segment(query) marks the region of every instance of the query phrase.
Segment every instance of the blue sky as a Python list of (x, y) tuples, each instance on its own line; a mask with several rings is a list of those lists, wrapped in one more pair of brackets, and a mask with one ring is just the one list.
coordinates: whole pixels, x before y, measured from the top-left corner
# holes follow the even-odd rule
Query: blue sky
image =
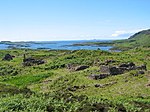
[(21, 41), (33, 40), (37, 41), (63, 40), (72, 40), (95, 39), (121, 39), (126, 38), (135, 33), (141, 30), (150, 28), (150, 10), (149, 3), (150, 5), (150, 0), (0, 0), (0, 41), (4, 40)]

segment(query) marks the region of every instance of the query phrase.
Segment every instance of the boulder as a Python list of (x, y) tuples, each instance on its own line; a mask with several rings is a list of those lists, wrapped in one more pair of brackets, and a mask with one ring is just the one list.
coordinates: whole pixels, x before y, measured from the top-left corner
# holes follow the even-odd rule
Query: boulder
[(92, 74), (88, 77), (95, 80), (102, 79), (103, 79), (109, 76), (109, 74), (97, 74), (99, 75), (95, 74)]
[(23, 62), (34, 62), (36, 60), (33, 58), (25, 58), (24, 57)]
[(89, 68), (89, 66), (83, 65), (79, 66), (78, 65), (75, 69), (75, 71), (78, 71), (83, 70)]
[(135, 67), (137, 68), (135, 69), (142, 70), (147, 70), (147, 68), (145, 64), (144, 64), (140, 66)]
[(137, 76), (145, 74), (145, 72), (141, 70), (139, 71), (138, 71), (134, 74), (133, 75), (133, 76)]
[(131, 62), (129, 63), (128, 64), (129, 67), (134, 67), (136, 65), (132, 62)]
[(121, 74), (124, 72), (124, 68), (117, 67), (113, 67), (107, 66), (102, 65), (100, 68), (100, 72), (104, 74), (116, 75)]
[(38, 64), (36, 65), (44, 64), (46, 62), (43, 60), (36, 60), (32, 63)]
[(100, 71), (101, 73), (110, 74), (110, 70), (109, 66), (101, 65), (100, 67)]
[(37, 65), (44, 64), (46, 62), (43, 60), (39, 60), (41, 59), (37, 60), (33, 58), (24, 58), (23, 61), (23, 65), (26, 66), (31, 66), (35, 64)]
[(123, 67), (127, 68), (131, 67), (135, 67), (135, 64), (132, 62), (128, 63), (124, 63), (119, 66), (119, 67)]
[(7, 60), (8, 61), (13, 60), (13, 56), (9, 54), (6, 54), (2, 60)]
[(93, 85), (97, 88), (99, 87), (103, 87), (103, 85), (101, 84), (97, 84)]
[(137, 74), (145, 74), (145, 72), (141, 70), (137, 72), (139, 73)]
[(124, 72), (121, 68), (117, 67), (112, 67), (108, 68), (110, 69), (110, 75), (114, 75), (123, 74)]

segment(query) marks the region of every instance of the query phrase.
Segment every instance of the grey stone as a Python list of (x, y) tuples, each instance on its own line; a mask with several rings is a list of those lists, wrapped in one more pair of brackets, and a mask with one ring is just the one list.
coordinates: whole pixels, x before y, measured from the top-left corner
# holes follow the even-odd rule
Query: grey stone
[(135, 64), (132, 62), (128, 63), (124, 63), (119, 66), (119, 67), (123, 67), (127, 68), (131, 67), (135, 67)]
[(109, 66), (101, 65), (100, 67), (100, 71), (101, 73), (110, 74), (110, 70)]
[(23, 65), (26, 66), (31, 66), (36, 64), (37, 65), (44, 64), (46, 62), (44, 60), (40, 60), (39, 58), (39, 60), (32, 58), (27, 58), (23, 59)]
[(2, 60), (7, 60), (8, 61), (13, 60), (13, 56), (9, 54), (6, 54)]
[(137, 68), (135, 69), (142, 70), (147, 70), (147, 68), (145, 64), (144, 64), (140, 66), (135, 67)]
[(75, 69), (75, 71), (78, 71), (83, 70), (89, 68), (89, 66), (83, 65), (79, 65), (81, 66), (77, 66)]
[(95, 74), (91, 74), (89, 77), (89, 78), (97, 80), (99, 79), (103, 79), (109, 76), (109, 74), (98, 74), (100, 75)]
[(125, 71), (118, 67), (110, 67), (110, 75), (114, 75), (123, 74), (124, 72)]

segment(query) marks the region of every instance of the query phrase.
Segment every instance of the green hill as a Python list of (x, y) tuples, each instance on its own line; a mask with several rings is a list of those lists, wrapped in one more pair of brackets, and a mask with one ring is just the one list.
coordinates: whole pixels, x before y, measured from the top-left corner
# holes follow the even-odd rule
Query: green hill
[(114, 47), (115, 45), (114, 49), (124, 49), (124, 50), (136, 47), (150, 47), (150, 29), (146, 30), (144, 30), (137, 33), (128, 38), (129, 39), (124, 40), (120, 40), (114, 41), (115, 44)]
[(137, 33), (130, 37), (129, 40), (131, 41), (132, 39), (133, 43), (135, 40), (135, 43), (132, 44), (136, 45), (135, 44), (147, 47), (150, 47), (150, 28), (149, 30), (145, 30)]

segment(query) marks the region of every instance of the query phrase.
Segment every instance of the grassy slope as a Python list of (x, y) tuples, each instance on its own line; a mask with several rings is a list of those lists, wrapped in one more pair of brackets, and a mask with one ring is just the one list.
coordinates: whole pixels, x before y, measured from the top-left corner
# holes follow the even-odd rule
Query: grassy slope
[[(29, 58), (30, 56), (44, 59), (47, 63), (43, 65), (28, 67), (23, 67), (21, 63), (22, 63), (22, 54), (25, 52), (22, 50), (0, 50), (0, 59), (5, 55), (3, 54), (9, 53), (16, 56), (14, 60), (10, 61), (1, 61), (0, 66), (0, 71), (2, 75), (0, 77), (0, 94), (1, 98), (0, 105), (0, 109), (1, 111), (14, 109), (12, 110), (17, 111), (25, 111), (29, 110), (36, 111), (46, 111), (48, 107), (54, 111), (78, 111), (79, 108), (86, 108), (85, 112), (92, 110), (92, 104), (96, 102), (103, 104), (111, 105), (110, 110), (118, 111), (116, 109), (122, 104), (121, 108), (124, 108), (129, 111), (149, 111), (150, 103), (150, 88), (146, 86), (149, 80), (149, 75), (147, 72), (143, 75), (137, 76), (132, 76), (136, 71), (127, 72), (123, 75), (111, 76), (105, 79), (99, 80), (93, 80), (88, 77), (91, 74), (99, 74), (99, 67), (98, 63), (95, 63), (95, 60), (100, 60), (100, 62), (104, 62), (105, 60), (112, 59), (116, 60), (115, 66), (124, 62), (134, 62), (136, 65), (147, 64), (147, 69), (150, 70), (150, 48), (138, 48), (128, 51), (118, 53), (112, 53), (104, 51), (98, 50), (93, 51), (91, 50), (67, 51), (56, 51), (34, 50), (29, 50), (27, 51)], [(75, 72), (67, 70), (64, 65), (68, 64), (73, 63), (77, 65), (88, 65), (91, 67), (85, 70)], [(24, 88), (26, 91), (26, 88), (30, 89), (34, 94), (30, 96), (22, 95)], [(117, 82), (113, 84), (106, 86), (103, 88), (97, 88), (93, 86), (96, 84), (108, 84), (113, 82)], [(76, 90), (77, 91), (70, 91), (67, 89), (75, 86), (84, 87)], [(79, 96), (84, 96), (88, 97), (88, 100), (83, 100)], [(17, 95), (10, 95), (6, 96), (6, 93), (15, 94)], [(17, 70), (17, 74), (13, 73)], [(53, 107), (49, 107), (50, 105)], [(84, 109), (81, 110), (84, 111)]]
[(124, 40), (114, 41), (115, 45), (114, 44), (115, 48), (122, 49), (126, 49), (124, 50), (137, 47), (141, 46), (139, 47), (150, 47), (150, 30), (145, 30), (140, 32), (139, 32), (135, 34), (128, 39)]

